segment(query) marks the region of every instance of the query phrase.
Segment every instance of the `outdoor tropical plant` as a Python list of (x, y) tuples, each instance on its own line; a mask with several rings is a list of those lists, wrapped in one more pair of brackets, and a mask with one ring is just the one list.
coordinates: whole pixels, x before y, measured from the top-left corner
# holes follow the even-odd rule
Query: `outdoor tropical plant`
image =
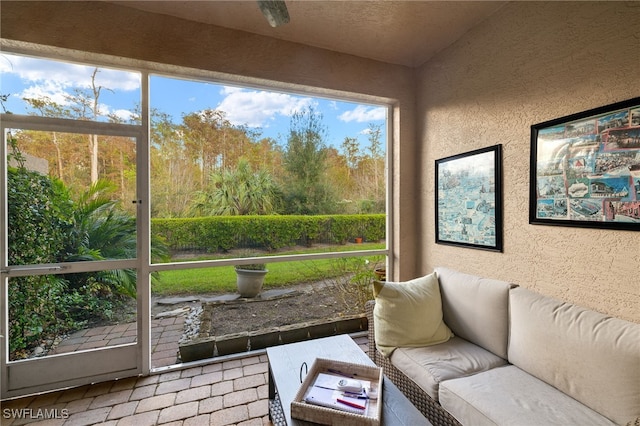
[[(72, 216), (73, 225), (69, 233), (69, 245), (67, 249), (68, 256), (64, 260), (68, 262), (136, 258), (136, 229), (135, 218), (122, 211), (117, 209), (117, 202), (111, 199), (110, 195), (116, 188), (106, 180), (99, 180), (77, 198)], [(136, 280), (135, 271), (123, 269), (110, 271), (101, 271), (88, 274), (72, 274), (67, 277), (72, 288), (79, 288), (87, 285), (94, 281), (106, 286), (116, 293), (136, 298)]]
[[(67, 252), (72, 253), (63, 260), (68, 262), (107, 260), (135, 258), (137, 241), (135, 218), (119, 208), (119, 202), (110, 197), (117, 187), (105, 180), (99, 180), (77, 198), (72, 215), (72, 221), (73, 225), (69, 233), (70, 245)], [(79, 288), (95, 282), (106, 286), (114, 293), (136, 298), (136, 272), (130, 268), (95, 272), (90, 274), (72, 274), (68, 279), (72, 288)], [(152, 246), (152, 257), (164, 259), (168, 257), (168, 251), (160, 236), (155, 236)], [(152, 280), (157, 279), (157, 274), (152, 274)]]
[(372, 288), (373, 281), (377, 279), (374, 270), (381, 267), (384, 267), (383, 256), (375, 256), (367, 258), (358, 257), (342, 258), (338, 258), (333, 260), (334, 277), (327, 278), (334, 286), (345, 308), (350, 308), (355, 305), (361, 312), (364, 312), (365, 303), (373, 298)]
[(236, 167), (219, 171), (211, 174), (207, 190), (197, 192), (191, 209), (193, 213), (206, 216), (231, 215), (262, 215), (276, 213), (279, 202), (279, 195), (280, 191), (275, 181), (269, 173), (263, 170), (254, 171), (246, 159), (240, 159)]

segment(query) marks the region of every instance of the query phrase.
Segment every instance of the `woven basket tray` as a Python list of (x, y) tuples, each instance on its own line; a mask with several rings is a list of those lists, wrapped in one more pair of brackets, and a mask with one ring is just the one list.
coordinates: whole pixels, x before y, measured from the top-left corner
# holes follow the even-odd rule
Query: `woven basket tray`
[[(383, 373), (381, 368), (326, 359), (317, 358), (312, 365), (306, 377), (291, 404), (291, 418), (299, 419), (325, 425), (354, 426), (379, 426), (381, 422)], [(338, 371), (348, 374), (354, 375), (359, 379), (371, 382), (371, 390), (377, 393), (378, 399), (368, 400), (367, 410), (364, 415), (351, 413), (306, 403), (304, 399), (309, 387), (313, 385), (319, 373), (331, 373)]]

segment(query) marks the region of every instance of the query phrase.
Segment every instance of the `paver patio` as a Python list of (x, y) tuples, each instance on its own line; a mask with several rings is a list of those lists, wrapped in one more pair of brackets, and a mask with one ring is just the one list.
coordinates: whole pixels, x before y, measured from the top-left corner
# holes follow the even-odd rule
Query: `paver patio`
[[(133, 425), (137, 426), (154, 425), (188, 426), (201, 425), (223, 426), (228, 425), (253, 426), (272, 424), (268, 418), (268, 387), (267, 383), (268, 369), (266, 354), (262, 351), (251, 355), (223, 361), (212, 360), (210, 364), (162, 373), (145, 377), (116, 380), (2, 402), (1, 422), (3, 426), (33, 425), (78, 426), (98, 424), (113, 426)], [(367, 336), (353, 338), (363, 350), (367, 350)]]
[[(136, 328), (136, 323), (131, 323), (85, 329), (75, 332), (61, 342), (55, 349), (50, 352), (51, 355), (129, 343), (135, 342), (137, 333)], [(155, 319), (151, 321), (152, 364), (154, 368), (177, 364), (178, 342), (184, 331), (185, 315)]]

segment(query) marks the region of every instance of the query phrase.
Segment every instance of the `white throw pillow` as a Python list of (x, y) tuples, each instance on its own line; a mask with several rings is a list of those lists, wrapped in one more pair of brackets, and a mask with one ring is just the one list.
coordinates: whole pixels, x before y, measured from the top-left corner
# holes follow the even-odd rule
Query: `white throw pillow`
[(383, 355), (389, 357), (397, 347), (417, 347), (433, 345), (446, 342), (454, 335), (443, 321), (442, 305), (438, 279), (435, 272), (429, 275), (404, 282), (374, 282), (374, 294), (376, 301), (374, 309), (374, 325), (376, 344)]

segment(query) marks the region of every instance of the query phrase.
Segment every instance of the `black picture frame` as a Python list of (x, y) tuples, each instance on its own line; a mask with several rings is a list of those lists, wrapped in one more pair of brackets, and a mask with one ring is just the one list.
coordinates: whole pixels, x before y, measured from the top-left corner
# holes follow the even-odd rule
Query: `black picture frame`
[(640, 231), (640, 96), (628, 100), (600, 107), (537, 124), (531, 125), (529, 224)]
[(500, 144), (435, 160), (435, 243), (485, 250), (503, 252), (503, 226), (502, 222), (503, 208), (502, 185), (502, 145)]

